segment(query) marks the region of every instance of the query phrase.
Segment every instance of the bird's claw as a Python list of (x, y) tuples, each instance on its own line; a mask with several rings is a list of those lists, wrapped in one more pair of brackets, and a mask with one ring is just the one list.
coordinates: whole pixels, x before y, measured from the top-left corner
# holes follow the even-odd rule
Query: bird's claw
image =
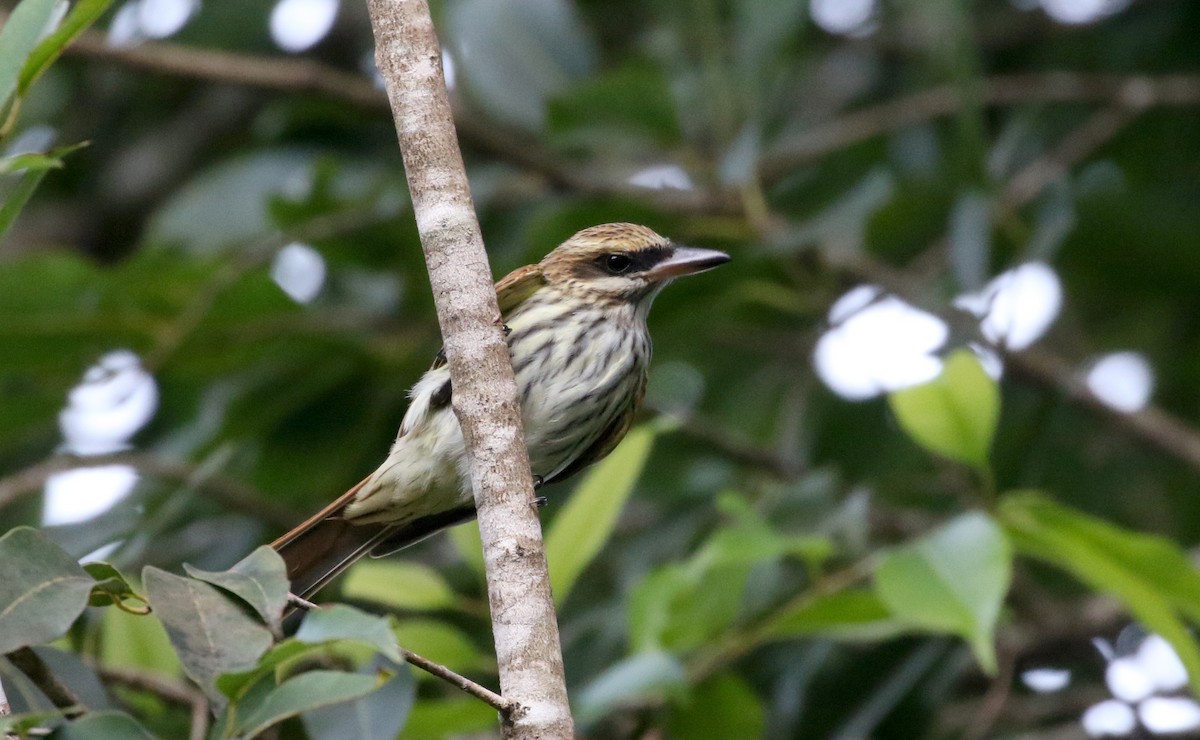
[(544, 484), (544, 480), (543, 476), (539, 475), (533, 475), (533, 489), (536, 491), (540, 489)]
[(548, 503), (548, 499), (544, 496), (540, 496), (535, 498), (533, 502), (536, 508), (539, 510), (545, 507)]

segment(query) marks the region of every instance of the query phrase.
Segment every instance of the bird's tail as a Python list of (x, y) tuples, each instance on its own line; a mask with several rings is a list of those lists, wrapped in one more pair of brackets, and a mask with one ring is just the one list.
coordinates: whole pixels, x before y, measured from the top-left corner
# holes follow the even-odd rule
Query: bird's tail
[(400, 523), (356, 523), (344, 516), (344, 510), (367, 481), (364, 480), (326, 507), (272, 543), (272, 547), (278, 552), (285, 562), (292, 593), (306, 599), (365, 555), (381, 557), (411, 545), (445, 528), (471, 520), (475, 517), (474, 505), (467, 505)]

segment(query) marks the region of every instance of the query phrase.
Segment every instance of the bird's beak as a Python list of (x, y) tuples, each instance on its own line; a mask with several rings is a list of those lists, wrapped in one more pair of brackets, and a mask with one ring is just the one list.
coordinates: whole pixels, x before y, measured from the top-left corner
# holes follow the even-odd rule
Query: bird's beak
[(721, 251), (685, 246), (675, 246), (671, 256), (657, 263), (643, 275), (650, 281), (660, 281), (682, 276), (703, 272), (714, 268), (729, 261), (731, 256)]

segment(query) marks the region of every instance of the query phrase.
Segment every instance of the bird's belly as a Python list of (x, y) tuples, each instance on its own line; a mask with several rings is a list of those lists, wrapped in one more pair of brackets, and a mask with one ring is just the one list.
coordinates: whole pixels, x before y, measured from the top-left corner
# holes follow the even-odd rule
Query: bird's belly
[(641, 358), (624, 342), (579, 339), (553, 348), (544, 363), (520, 363), (519, 346), (514, 348), (514, 358), (523, 411), (523, 421), (533, 474), (549, 480), (585, 452), (634, 401), (643, 368)]

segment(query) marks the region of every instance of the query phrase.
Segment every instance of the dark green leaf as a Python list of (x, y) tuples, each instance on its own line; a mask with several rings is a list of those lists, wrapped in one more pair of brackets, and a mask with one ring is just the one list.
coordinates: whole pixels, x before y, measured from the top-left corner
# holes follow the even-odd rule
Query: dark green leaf
[(29, 736), (28, 731), (36, 727), (52, 728), (63, 722), (63, 710), (54, 709), (45, 711), (23, 712), (18, 714), (0, 715), (0, 733), (7, 735), (15, 735), (23, 738)]
[(266, 695), (259, 704), (238, 720), (235, 730), (238, 736), (253, 737), (280, 721), (301, 713), (360, 698), (371, 693), (391, 679), (390, 674), (367, 675), (325, 670), (317, 670), (304, 673), (289, 679)]
[(1097, 590), (1115, 594), (1144, 626), (1169, 641), (1187, 669), (1193, 691), (1200, 693), (1200, 646), (1180, 618), (1181, 613), (1200, 623), (1200, 575), (1179, 547), (1166, 539), (1125, 530), (1055, 503), (1038, 491), (1017, 491), (1003, 496), (997, 514), (1019, 552), (1057, 565)]
[(224, 699), (215, 689), (214, 682), (220, 674), (249, 670), (273, 641), (269, 630), (247, 614), (220, 591), (207, 583), (174, 575), (148, 565), (143, 572), (143, 581), (152, 607), (162, 622), (187, 674), (217, 701)]
[(154, 735), (144, 728), (132, 717), (122, 712), (114, 711), (104, 711), (91, 713), (79, 719), (60, 726), (50, 737), (55, 740), (155, 740)]
[(837, 592), (804, 600), (794, 608), (782, 611), (773, 617), (763, 635), (765, 639), (790, 638), (816, 635), (846, 640), (879, 640), (889, 638), (908, 629), (905, 625), (892, 617), (890, 611), (875, 593), (864, 589), (857, 589)]
[(269, 650), (265, 652), (254, 667), (248, 671), (224, 673), (215, 682), (218, 690), (231, 699), (237, 699), (265, 677), (274, 675), (277, 669), (283, 664), (300, 659), (304, 656), (319, 653), (320, 649), (293, 639), (289, 639), (275, 645)]
[(396, 675), (377, 690), (361, 698), (306, 712), (302, 716), (306, 733), (314, 740), (338, 740), (349, 737), (360, 738), (395, 738), (405, 724), (416, 700), (416, 681), (407, 664), (396, 664), (379, 654), (358, 673), (372, 675), (384, 670)]
[(731, 674), (720, 674), (693, 688), (688, 697), (673, 704), (669, 718), (669, 736), (683, 740), (707, 740), (711, 738), (763, 738), (766, 725), (765, 712), (756, 694), (741, 678)]
[(20, 648), (53, 640), (65, 633), (86, 606), (94, 581), (77, 562), (40, 532), (28, 527), (18, 527), (0, 537), (0, 563), (4, 563), (5, 575), (0, 580), (0, 655)]
[(967, 640), (984, 669), (991, 673), (996, 669), (994, 631), (1011, 578), (1011, 548), (1001, 528), (984, 513), (967, 513), (916, 541), (891, 551), (876, 568), (876, 592), (898, 620), (917, 628), (954, 633)]
[(283, 560), (273, 548), (265, 544), (226, 571), (218, 572), (204, 571), (185, 564), (184, 569), (192, 577), (215, 585), (239, 597), (252, 607), (273, 628), (278, 629), (289, 591), (289, 585)]
[(946, 359), (941, 375), (931, 382), (891, 393), (889, 403), (900, 424), (909, 435), (926, 449), (954, 460), (980, 468), (987, 467), (989, 451), (999, 416), (1000, 401), (998, 386), (985, 372), (973, 354), (968, 351), (958, 351)]

